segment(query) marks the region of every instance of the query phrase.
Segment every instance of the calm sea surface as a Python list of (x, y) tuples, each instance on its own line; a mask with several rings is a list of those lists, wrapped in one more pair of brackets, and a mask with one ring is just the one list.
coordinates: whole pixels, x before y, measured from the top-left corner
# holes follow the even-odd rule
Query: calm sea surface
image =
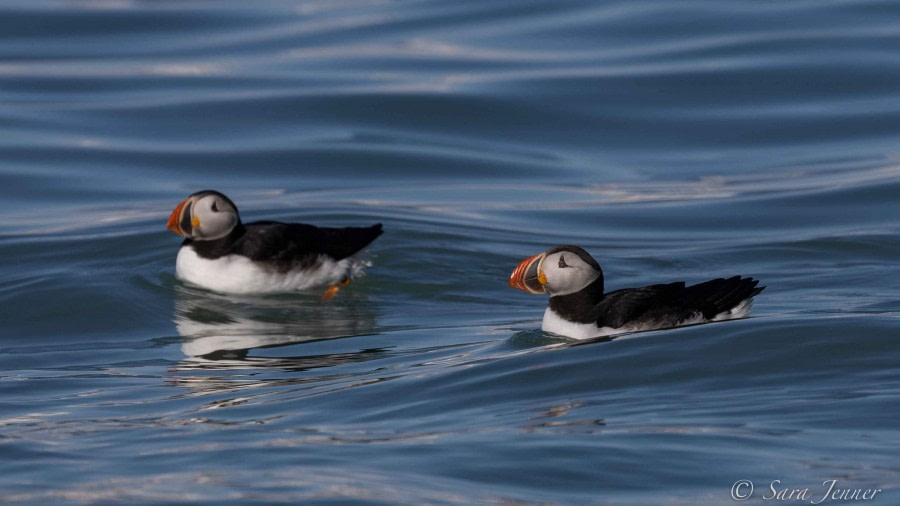
[[(503, 1), (10, 1), (0, 2), (0, 502), (35, 504), (102, 503), (617, 504), (728, 504), (754, 487), (749, 503), (808, 504), (824, 496), (832, 479), (839, 489), (881, 489), (872, 500), (829, 499), (821, 504), (900, 504), (900, 4), (887, 0), (617, 2)], [(165, 230), (166, 217), (185, 196), (203, 188), (218, 188), (239, 204), (245, 221), (272, 219), (330, 225), (384, 224), (386, 232), (367, 252), (373, 267), (329, 304), (312, 294), (230, 297), (185, 285), (173, 277), (179, 238)], [(746, 274), (767, 284), (750, 319), (637, 334), (608, 342), (574, 343), (539, 330), (545, 299), (509, 289), (506, 279), (519, 260), (561, 243), (581, 244), (604, 266), (608, 288)], [(775, 500), (771, 489), (809, 489), (806, 499)]]

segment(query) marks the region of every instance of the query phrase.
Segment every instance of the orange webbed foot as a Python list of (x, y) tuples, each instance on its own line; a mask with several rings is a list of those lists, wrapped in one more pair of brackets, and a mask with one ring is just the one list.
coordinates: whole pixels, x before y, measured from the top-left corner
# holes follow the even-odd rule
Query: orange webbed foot
[(321, 298), (322, 301), (330, 301), (336, 296), (340, 289), (340, 285), (331, 285), (325, 291)]

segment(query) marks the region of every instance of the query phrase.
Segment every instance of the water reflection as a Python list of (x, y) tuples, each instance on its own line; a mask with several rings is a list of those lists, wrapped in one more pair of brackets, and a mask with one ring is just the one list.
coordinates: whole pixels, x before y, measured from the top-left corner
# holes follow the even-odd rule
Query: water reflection
[(319, 355), (285, 356), (281, 353), (262, 351), (304, 343), (371, 334), (375, 332), (376, 314), (363, 301), (347, 298), (324, 303), (314, 296), (294, 295), (256, 297), (225, 295), (179, 286), (176, 290), (174, 322), (182, 341), (181, 348), (186, 358), (178, 364), (178, 369), (228, 369), (273, 368), (298, 371), (368, 360), (377, 357), (383, 350), (367, 349), (357, 352)]

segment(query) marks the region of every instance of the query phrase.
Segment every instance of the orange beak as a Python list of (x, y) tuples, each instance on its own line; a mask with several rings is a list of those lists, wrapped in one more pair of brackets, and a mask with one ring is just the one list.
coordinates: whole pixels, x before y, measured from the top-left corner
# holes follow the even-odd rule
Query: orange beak
[(194, 198), (188, 198), (182, 202), (174, 209), (169, 218), (167, 224), (167, 229), (179, 235), (189, 238), (192, 234), (191, 209)]
[(532, 294), (540, 294), (545, 292), (543, 285), (547, 282), (540, 267), (546, 254), (543, 253), (527, 258), (519, 263), (512, 273), (509, 280), (509, 287), (516, 288)]

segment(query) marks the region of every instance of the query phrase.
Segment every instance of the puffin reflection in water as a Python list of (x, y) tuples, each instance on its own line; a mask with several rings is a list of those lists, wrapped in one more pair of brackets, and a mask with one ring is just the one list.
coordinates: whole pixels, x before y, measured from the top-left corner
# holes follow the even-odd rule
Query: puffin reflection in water
[(559, 335), (577, 339), (586, 339), (636, 331), (656, 329), (746, 317), (749, 312), (753, 298), (766, 287), (758, 287), (759, 280), (739, 276), (720, 278), (689, 286), (682, 282), (652, 285), (639, 288), (628, 288), (604, 293), (604, 277), (599, 263), (581, 247), (564, 244), (523, 260), (514, 270), (509, 281), (509, 286), (534, 294), (548, 294), (551, 298), (543, 316), (542, 330)]
[(176, 258), (176, 275), (179, 279), (207, 289), (227, 293), (273, 293), (298, 291), (320, 286), (328, 286), (322, 299), (329, 300), (354, 277), (360, 275), (367, 263), (353, 256), (382, 234), (382, 224), (365, 227), (327, 228), (305, 224), (270, 221), (242, 222), (236, 205), (225, 194), (212, 190), (204, 190), (191, 195), (177, 206), (168, 218), (167, 229), (185, 238)]

